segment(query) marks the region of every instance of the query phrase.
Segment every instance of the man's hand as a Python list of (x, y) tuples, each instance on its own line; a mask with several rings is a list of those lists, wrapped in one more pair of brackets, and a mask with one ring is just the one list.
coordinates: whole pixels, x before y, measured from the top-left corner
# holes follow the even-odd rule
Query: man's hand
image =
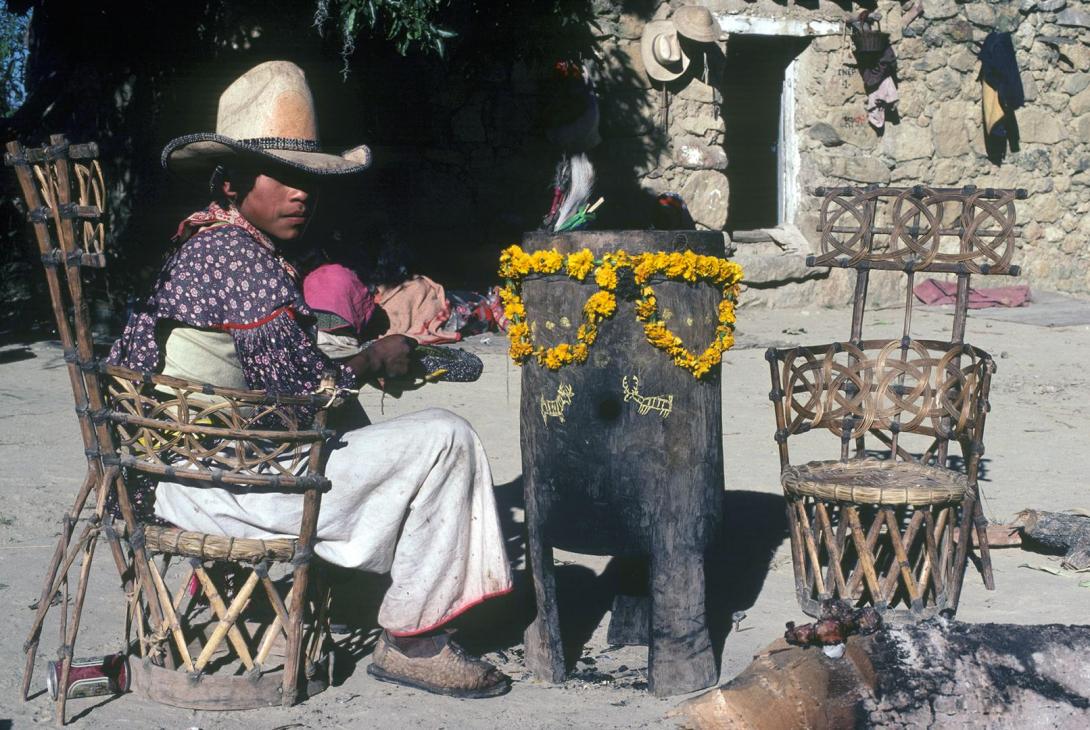
[(414, 339), (403, 335), (390, 335), (375, 341), (360, 353), (348, 361), (348, 365), (355, 371), (359, 379), (363, 381), (379, 378), (397, 378), (409, 373), (412, 363), (411, 353), (418, 343)]

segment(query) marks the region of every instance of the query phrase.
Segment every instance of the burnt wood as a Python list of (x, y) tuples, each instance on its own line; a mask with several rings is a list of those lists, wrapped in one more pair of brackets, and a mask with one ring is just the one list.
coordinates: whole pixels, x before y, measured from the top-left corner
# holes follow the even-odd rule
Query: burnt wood
[[(540, 615), (527, 632), (527, 661), (533, 671), (554, 681), (562, 675), (551, 552), (553, 547), (591, 554), (650, 558), (650, 690), (660, 696), (696, 690), (714, 683), (717, 675), (705, 622), (703, 554), (719, 521), (723, 491), (721, 385), (718, 369), (699, 382), (647, 342), (629, 301), (618, 295), (618, 313), (601, 324), (588, 361), (552, 372), (530, 361), (522, 369), (521, 440), (532, 570)], [(558, 234), (528, 234), (521, 244), (526, 251), (556, 249), (564, 253), (588, 248), (598, 256), (609, 251), (684, 251), (721, 256), (725, 253), (723, 235), (717, 232), (599, 231)], [(574, 341), (584, 302), (596, 289), (595, 284), (558, 275), (525, 279), (523, 297), (534, 341), (545, 346)], [(714, 338), (720, 292), (713, 286), (656, 280), (653, 284), (664, 319), (692, 351), (701, 352)], [(639, 400), (626, 396), (626, 387), (643, 397), (670, 396), (670, 409), (643, 409)]]
[(1090, 567), (1090, 517), (1074, 514), (1068, 514), (1031, 510), (1024, 510), (1018, 517), (1022, 534), (1030, 540), (1048, 548), (1065, 553), (1062, 567), (1071, 570), (1084, 570)]

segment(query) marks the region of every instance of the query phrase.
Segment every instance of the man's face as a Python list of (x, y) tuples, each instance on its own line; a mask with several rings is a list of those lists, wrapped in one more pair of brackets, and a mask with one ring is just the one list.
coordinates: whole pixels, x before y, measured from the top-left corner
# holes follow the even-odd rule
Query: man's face
[(242, 215), (257, 228), (276, 240), (293, 241), (301, 237), (313, 213), (317, 200), (314, 181), (306, 176), (277, 171), (257, 174), (252, 188), (242, 196), (241, 204), (237, 202), (238, 191), (234, 190), (230, 181), (224, 183), (227, 196), (235, 201)]

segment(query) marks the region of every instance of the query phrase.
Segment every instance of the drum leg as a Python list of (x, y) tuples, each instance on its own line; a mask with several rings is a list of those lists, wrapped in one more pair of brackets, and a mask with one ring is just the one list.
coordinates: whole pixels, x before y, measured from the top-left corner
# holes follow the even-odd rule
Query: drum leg
[(648, 645), (650, 632), (650, 614), (651, 604), (648, 592), (649, 584), (648, 559), (643, 557), (635, 558), (613, 557), (618, 577), (618, 587), (612, 606), (611, 617), (608, 630), (607, 640), (610, 645)]
[(649, 654), (649, 689), (659, 697), (691, 692), (714, 685), (718, 678), (710, 637), (706, 623), (704, 557), (700, 552), (660, 544), (653, 552), (651, 563), (651, 638)]
[(558, 612), (556, 585), (552, 546), (545, 543), (542, 535), (543, 527), (537, 519), (536, 511), (528, 503), (527, 508), (528, 538), (527, 559), (531, 571), (537, 612), (535, 618), (525, 631), (524, 640), (526, 666), (539, 678), (554, 683), (561, 683), (566, 675)]

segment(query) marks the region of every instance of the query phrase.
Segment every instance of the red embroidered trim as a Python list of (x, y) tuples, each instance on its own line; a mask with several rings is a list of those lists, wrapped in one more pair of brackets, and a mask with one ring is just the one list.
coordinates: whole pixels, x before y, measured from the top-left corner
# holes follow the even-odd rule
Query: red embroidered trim
[(289, 314), (294, 318), (298, 319), (298, 315), (293, 307), (286, 305), (275, 310), (268, 315), (252, 323), (223, 323), (218, 328), (225, 331), (234, 330), (244, 330), (253, 329), (268, 323), (284, 314)]
[(502, 590), (485, 595), (477, 599), (471, 601), (453, 610), (439, 621), (428, 627), (413, 630), (403, 631), (395, 631), (386, 629), (389, 634), (396, 637), (410, 637), (430, 632), (451, 621), (463, 613), (487, 600), (497, 597), (509, 594), (513, 591), (513, 586)]

